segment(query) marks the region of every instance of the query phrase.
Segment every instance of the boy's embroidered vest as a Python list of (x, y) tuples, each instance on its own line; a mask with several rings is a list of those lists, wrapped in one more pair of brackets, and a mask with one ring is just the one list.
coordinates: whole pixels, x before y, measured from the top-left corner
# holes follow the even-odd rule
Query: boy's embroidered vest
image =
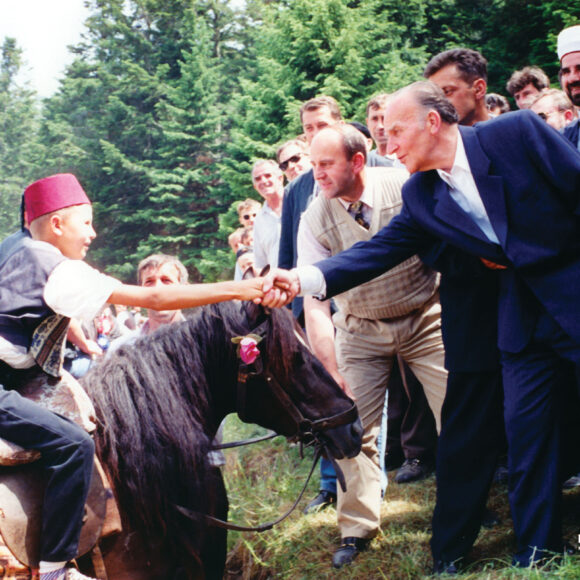
[(59, 376), (61, 363), (62, 349), (68, 327), (69, 319), (53, 312), (44, 301), (43, 294), (45, 285), (50, 274), (57, 265), (66, 259), (45, 244), (26, 238), (12, 248), (0, 266), (0, 336), (15, 345), (22, 346), (29, 350), (41, 368), (53, 376)]
[[(369, 239), (399, 213), (402, 205), (401, 188), (408, 176), (406, 170), (391, 168), (366, 168), (367, 176), (367, 190), (371, 191), (373, 199), (373, 207), (372, 218), (369, 230), (356, 223), (341, 203), (336, 199), (329, 200), (321, 195), (310, 206), (303, 216), (318, 241), (334, 255), (350, 247), (357, 242)], [(336, 296), (335, 300), (340, 311), (362, 318), (371, 319), (395, 318), (406, 315), (424, 305), (436, 292), (438, 285), (438, 275), (422, 263), (416, 255), (401, 264), (369, 282)]]

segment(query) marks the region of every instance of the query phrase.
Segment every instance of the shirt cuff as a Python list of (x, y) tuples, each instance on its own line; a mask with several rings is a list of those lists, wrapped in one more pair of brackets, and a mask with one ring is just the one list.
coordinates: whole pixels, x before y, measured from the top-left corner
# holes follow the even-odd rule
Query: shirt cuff
[(301, 267), (295, 269), (298, 276), (300, 284), (300, 296), (312, 295), (319, 299), (325, 299), (326, 295), (326, 283), (323, 275), (320, 269), (313, 265), (310, 265)]

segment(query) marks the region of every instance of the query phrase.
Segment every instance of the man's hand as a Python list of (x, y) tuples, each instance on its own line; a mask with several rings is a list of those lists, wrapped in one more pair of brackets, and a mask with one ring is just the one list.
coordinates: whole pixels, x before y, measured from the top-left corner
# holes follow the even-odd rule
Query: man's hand
[(293, 300), (300, 293), (300, 284), (298, 276), (295, 270), (273, 269), (264, 279), (262, 290), (264, 293), (263, 299), (255, 301), (271, 308), (284, 306)]
[(345, 393), (348, 396), (352, 399), (355, 400), (354, 394), (352, 392), (350, 388), (344, 379), (341, 374), (338, 371), (330, 373), (332, 377), (338, 384)]

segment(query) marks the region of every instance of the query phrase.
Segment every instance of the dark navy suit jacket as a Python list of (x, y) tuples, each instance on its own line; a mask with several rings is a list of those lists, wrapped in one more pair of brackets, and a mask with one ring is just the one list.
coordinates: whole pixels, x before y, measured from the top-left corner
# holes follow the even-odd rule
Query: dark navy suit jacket
[(499, 319), (499, 348), (515, 353), (526, 347), (535, 322), (537, 299), (573, 339), (580, 342), (580, 307), (578, 301), (580, 282), (580, 155), (564, 138), (531, 111), (517, 111), (473, 127), (460, 127), (468, 160), (479, 192), (500, 244), (491, 243), (472, 220), (450, 197), (448, 187), (434, 170), (413, 174), (403, 188), (403, 207), (401, 213), (369, 241), (356, 244), (348, 250), (317, 264), (325, 276), (329, 297), (367, 281), (398, 264), (414, 253), (427, 253), (442, 240), (472, 254), (509, 266), (500, 274)]
[(562, 130), (563, 136), (569, 140), (573, 145), (577, 147), (580, 141), (580, 119), (577, 119), (571, 123)]

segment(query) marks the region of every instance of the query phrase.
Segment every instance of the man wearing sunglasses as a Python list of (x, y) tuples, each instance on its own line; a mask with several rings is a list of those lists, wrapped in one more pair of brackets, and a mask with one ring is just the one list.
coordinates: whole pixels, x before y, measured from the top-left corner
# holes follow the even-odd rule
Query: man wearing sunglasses
[(311, 165), (308, 150), (308, 144), (303, 139), (292, 139), (282, 144), (278, 149), (276, 155), (280, 170), (284, 173), (289, 183), (305, 172), (311, 169)]
[(238, 204), (237, 209), (239, 220), (242, 227), (247, 228), (253, 228), (254, 224), (254, 221), (261, 206), (260, 203), (253, 199), (249, 198), (243, 201)]
[(533, 102), (530, 109), (536, 113), (551, 126), (560, 132), (575, 119), (576, 114), (574, 105), (563, 91), (556, 89), (544, 89)]

